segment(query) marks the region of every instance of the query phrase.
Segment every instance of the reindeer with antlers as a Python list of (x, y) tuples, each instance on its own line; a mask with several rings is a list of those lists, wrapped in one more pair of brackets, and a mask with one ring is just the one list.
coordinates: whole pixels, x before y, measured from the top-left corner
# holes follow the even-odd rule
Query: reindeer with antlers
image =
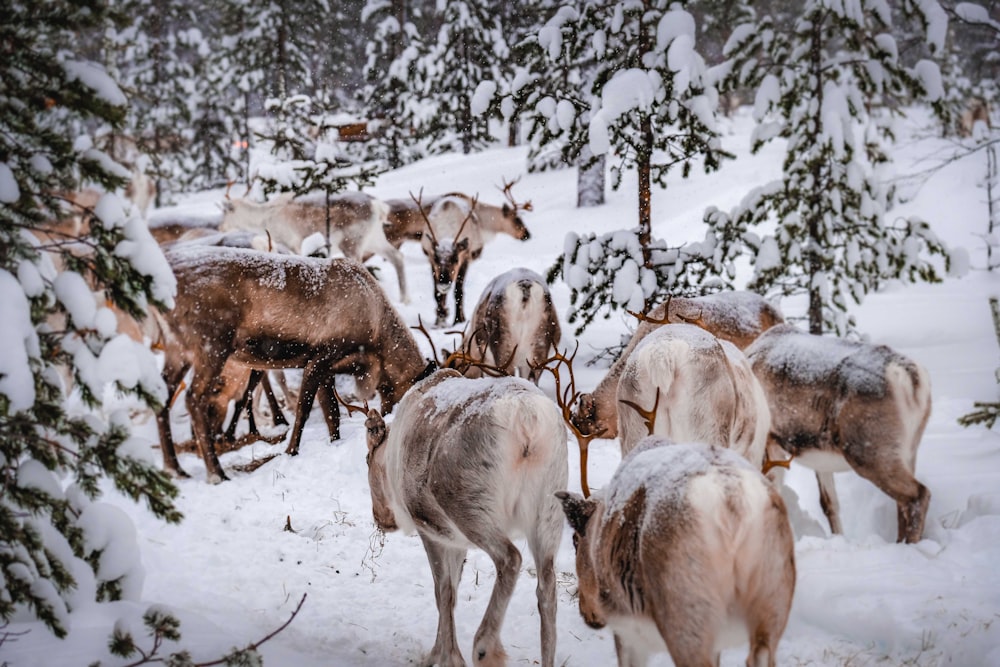
[(631, 353), (642, 340), (653, 331), (667, 323), (689, 323), (704, 329), (719, 339), (729, 341), (741, 350), (747, 347), (764, 331), (785, 321), (780, 311), (758, 294), (741, 291), (729, 291), (698, 297), (672, 297), (644, 315), (632, 314), (640, 319), (640, 323), (625, 349), (593, 392), (580, 394), (572, 419), (575, 427), (584, 433), (603, 432), (603, 437), (612, 438), (618, 436), (618, 411), (616, 397), (620, 377), (625, 364)]
[(507, 202), (499, 206), (483, 202), (466, 194), (455, 192), (432, 196), (422, 197), (419, 201), (413, 198), (397, 198), (384, 200), (389, 209), (385, 226), (385, 235), (389, 242), (398, 249), (407, 240), (420, 242), (426, 231), (425, 217), (437, 201), (445, 196), (463, 200), (475, 208), (476, 219), (485, 241), (489, 241), (498, 233), (506, 234), (518, 240), (529, 240), (530, 234), (520, 215), (521, 212), (529, 212), (533, 210), (532, 202), (519, 203), (513, 196), (512, 188), (520, 179), (511, 181), (503, 180), (503, 184), (497, 187), (503, 194)]

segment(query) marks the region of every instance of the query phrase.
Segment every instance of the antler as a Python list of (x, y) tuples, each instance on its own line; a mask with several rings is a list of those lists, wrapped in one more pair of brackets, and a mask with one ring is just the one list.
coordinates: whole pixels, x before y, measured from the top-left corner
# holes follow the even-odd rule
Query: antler
[(335, 387), (331, 387), (335, 400), (347, 409), (349, 416), (355, 412), (367, 415), (369, 411), (367, 400), (363, 400), (363, 406), (358, 406), (348, 403), (340, 396)]
[[(515, 346), (507, 360), (503, 364), (497, 365), (488, 364), (479, 359), (474, 358), (470, 353), (462, 349), (454, 349), (447, 355), (443, 361), (439, 358), (432, 337), (422, 322), (422, 318), (418, 314), (418, 326), (410, 327), (423, 333), (430, 343), (435, 362), (439, 368), (452, 368), (464, 374), (469, 367), (476, 366), (490, 375), (498, 377), (511, 375), (509, 369), (515, 357), (517, 346)], [(464, 334), (464, 331), (452, 330), (444, 333), (453, 334)]]
[[(549, 371), (555, 378), (555, 400), (562, 413), (565, 422), (577, 439), (580, 451), (581, 487), (584, 497), (589, 497), (590, 493), (587, 477), (588, 447), (591, 441), (600, 437), (606, 432), (603, 428), (593, 433), (585, 434), (571, 421), (571, 406), (580, 398), (580, 392), (576, 391), (573, 364), (579, 348), (579, 341), (572, 355), (568, 357), (557, 351), (549, 358), (538, 364), (532, 364), (533, 368)], [(569, 377), (569, 383), (564, 388), (559, 367), (564, 364), (568, 367)]]
[(469, 205), (469, 211), (463, 220), (454, 238), (456, 244), (460, 239), (465, 226), (474, 215), (475, 209), (478, 202), (478, 194), (473, 196)]
[(523, 204), (518, 204), (514, 198), (511, 191), (512, 187), (520, 181), (520, 176), (509, 182), (505, 177), (503, 180), (503, 185), (498, 187), (515, 211), (518, 210), (533, 211), (533, 206), (530, 200)]
[(651, 436), (654, 432), (656, 415), (660, 398), (660, 388), (657, 387), (654, 403), (652, 409), (647, 410), (632, 401), (620, 398), (620, 402), (636, 411), (643, 419), (647, 427), (648, 432)]
[(422, 186), (417, 196), (413, 195), (412, 191), (409, 193), (411, 198), (416, 204), (419, 212), (424, 221), (429, 233), (432, 243), (436, 246), (438, 243), (432, 226), (426, 212), (423, 207), (422, 202), (422, 195), (423, 189)]
[[(626, 312), (641, 321), (659, 325), (667, 324), (671, 323), (670, 318), (670, 304), (672, 300), (672, 295), (668, 295), (667, 300), (664, 305), (664, 318), (660, 319), (649, 316), (647, 313), (638, 313), (626, 309)], [(686, 323), (698, 325), (701, 319), (702, 311), (701, 308), (695, 317), (689, 317), (675, 312), (672, 316)]]

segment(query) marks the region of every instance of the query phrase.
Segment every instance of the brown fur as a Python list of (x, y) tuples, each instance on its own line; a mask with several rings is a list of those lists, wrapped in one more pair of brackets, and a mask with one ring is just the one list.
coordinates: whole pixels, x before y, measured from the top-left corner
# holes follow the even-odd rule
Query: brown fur
[[(914, 478), (916, 453), (931, 410), (930, 382), (925, 370), (913, 361), (887, 347), (852, 342), (807, 334), (787, 324), (767, 331), (746, 351), (768, 399), (772, 415), (770, 441), (808, 467), (824, 455), (824, 462), (841, 461), (890, 496), (898, 504), (898, 541), (920, 541), (930, 497), (930, 491)], [(823, 507), (834, 533), (842, 533), (832, 473), (821, 468), (817, 473)]]
[[(674, 323), (688, 323), (701, 327), (720, 339), (729, 341), (741, 349), (746, 348), (762, 332), (784, 320), (779, 310), (756, 293), (735, 291), (691, 298), (673, 297), (648, 312), (649, 319), (664, 320)], [(621, 372), (628, 357), (642, 339), (663, 324), (641, 321), (625, 349), (592, 394), (583, 394), (572, 418), (575, 425), (585, 434), (595, 433), (603, 429), (605, 438), (616, 438), (618, 410), (615, 397)]]
[[(370, 374), (381, 395), (383, 409), (389, 411), (426, 367), (414, 338), (371, 275), (359, 263), (346, 259), (322, 260), (269, 254), (239, 249), (192, 246), (167, 250), (166, 254), (179, 282), (174, 310), (159, 314), (164, 325), (166, 356), (164, 376), (169, 388), (178, 385), (187, 365), (195, 370), (187, 398), (194, 434), (211, 478), (226, 479), (214, 450), (214, 425), (220, 422), (210, 397), (218, 392), (215, 383), (228, 359), (255, 368), (304, 368), (295, 426), (286, 452), (295, 454), (313, 400), (321, 386), (330, 388), (335, 373)], [(176, 458), (164, 449), (166, 467), (179, 473)], [(329, 401), (333, 391), (321, 392), (320, 399)]]
[[(463, 340), (463, 350), (470, 359), (492, 366), (506, 366), (506, 372), (512, 375), (517, 373), (537, 384), (541, 371), (539, 367), (558, 344), (561, 337), (559, 320), (548, 289), (543, 278), (536, 273), (526, 269), (513, 269), (494, 278), (483, 291)], [(479, 377), (482, 371), (473, 364), (465, 374), (469, 377)]]
[(566, 515), (574, 531), (580, 611), (586, 623), (596, 629), (610, 624), (614, 632), (619, 666), (644, 665), (648, 654), (667, 649), (676, 665), (717, 665), (720, 647), (720, 632), (731, 623), (742, 621), (751, 649), (747, 664), (774, 666), (777, 646), (788, 618), (795, 584), (794, 540), (782, 498), (765, 478), (734, 452), (704, 445), (675, 444), (658, 436), (649, 436), (626, 456), (601, 497), (583, 498), (574, 494), (560, 493)]

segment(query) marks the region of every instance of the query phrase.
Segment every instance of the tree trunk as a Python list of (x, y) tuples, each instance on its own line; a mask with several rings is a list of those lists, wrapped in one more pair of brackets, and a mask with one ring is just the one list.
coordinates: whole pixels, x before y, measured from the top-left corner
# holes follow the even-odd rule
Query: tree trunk
[[(809, 300), (808, 315), (810, 333), (818, 335), (823, 333), (823, 302), (817, 280), (821, 272), (820, 259), (820, 239), (822, 184), (822, 170), (823, 166), (819, 160), (814, 160), (812, 171), (815, 192), (812, 199), (810, 208), (806, 211), (808, 235), (806, 250)], [(814, 130), (817, 134), (822, 125), (821, 116), (823, 105), (822, 47), (822, 25), (817, 21), (814, 25), (810, 54), (811, 66), (815, 83)]]
[(650, 248), (651, 240), (651, 163), (653, 140), (652, 125), (648, 115), (643, 115), (640, 124), (640, 131), (642, 138), (642, 145), (637, 158), (638, 180), (638, 222), (639, 228), (638, 239), (642, 250), (643, 264), (644, 268), (652, 268)]
[(585, 145), (579, 159), (577, 187), (578, 191), (577, 207), (591, 207), (605, 204), (606, 162), (606, 154), (599, 155), (589, 166), (583, 166), (594, 157), (588, 145)]

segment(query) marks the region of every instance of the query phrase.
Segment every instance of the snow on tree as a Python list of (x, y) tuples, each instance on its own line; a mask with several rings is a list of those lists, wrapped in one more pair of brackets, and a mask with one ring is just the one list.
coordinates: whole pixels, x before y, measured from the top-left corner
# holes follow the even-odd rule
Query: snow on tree
[(417, 62), (424, 48), (418, 29), (410, 19), (412, 11), (407, 0), (370, 0), (361, 13), (363, 24), (370, 27), (371, 35), (365, 50), (364, 76), (366, 84), (361, 93), (361, 100), (366, 117), (376, 122), (377, 140), (364, 143), (364, 158), (381, 161), (390, 168), (397, 168), (422, 157), (414, 131), (419, 121), (423, 106), (419, 92), (421, 85)]
[(444, 5), (442, 23), (436, 40), (420, 58), (417, 66), (420, 73), (422, 88), (420, 92), (428, 107), (427, 111), (418, 121), (417, 133), (428, 139), (430, 153), (441, 153), (460, 150), (466, 154), (484, 147), (493, 141), (487, 118), (473, 112), (474, 94), (481, 82), (495, 82), (503, 79), (498, 64), (509, 57), (509, 48), (492, 4), (487, 0), (453, 0)]
[[(0, 43), (5, 44), (0, 95), (0, 310), (0, 487), (0, 620), (24, 613), (42, 620), (58, 637), (66, 635), (68, 611), (89, 601), (137, 596), (143, 580), (133, 526), (119, 510), (98, 501), (108, 484), (136, 500), (144, 500), (155, 516), (176, 523), (181, 517), (171, 501), (177, 490), (149, 456), (150, 444), (131, 433), (129, 415), (121, 409), (105, 416), (99, 408), (108, 384), (154, 407), (166, 400), (165, 388), (150, 350), (118, 332), (115, 312), (103, 304), (107, 300), (134, 317), (142, 317), (148, 305), (170, 306), (175, 285), (170, 268), (141, 218), (117, 194), (107, 194), (88, 212), (79, 237), (53, 221), (66, 215), (64, 193), (85, 186), (116, 190), (129, 173), (95, 146), (85, 129), (106, 124), (119, 129), (125, 117), (126, 96), (102, 67), (73, 55), (77, 31), (100, 28), (109, 12), (108, 4), (99, 0), (56, 1), (9, 5), (0, 29)], [(58, 369), (71, 369), (77, 398), (70, 400)]]
[[(624, 307), (641, 310), (672, 288), (676, 266), (658, 264), (658, 259), (678, 256), (652, 236), (651, 187), (666, 187), (666, 176), (678, 167), (684, 177), (697, 165), (712, 172), (728, 154), (721, 148), (716, 127), (715, 112), (718, 96), (703, 59), (696, 49), (696, 23), (686, 8), (691, 3), (641, 0), (609, 4), (587, 1), (561, 8), (539, 36), (540, 45), (569, 76), (585, 76), (576, 87), (589, 95), (581, 98), (579, 92), (565, 94), (575, 86), (571, 79), (538, 101), (535, 109), (548, 118), (547, 133), (566, 132), (565, 156), (578, 156), (585, 146), (596, 156), (609, 155), (618, 162), (611, 170), (613, 187), (620, 187), (623, 169), (635, 168), (638, 176), (637, 228), (626, 233), (635, 237), (635, 242), (627, 241), (619, 231), (597, 239), (585, 236), (568, 238), (564, 254), (549, 273), (550, 281), (561, 275), (572, 286), (570, 322), (582, 317), (581, 329), (599, 312)], [(620, 271), (591, 273), (592, 279), (582, 283), (576, 268), (620, 264)], [(576, 122), (583, 112), (588, 113), (585, 138)]]
[[(729, 266), (738, 256), (749, 256), (754, 271), (748, 287), (761, 293), (808, 294), (808, 325), (811, 332), (835, 331), (842, 334), (853, 328), (847, 309), (850, 300), (859, 303), (867, 293), (894, 279), (938, 281), (951, 257), (924, 220), (892, 217), (891, 211), (898, 198), (892, 185), (888, 144), (893, 138), (893, 123), (898, 107), (914, 98), (928, 99), (939, 112), (943, 93), (938, 65), (927, 59), (909, 64), (899, 55), (889, 3), (879, 0), (834, 3), (809, 0), (788, 30), (779, 29), (769, 18), (737, 27), (727, 46), (728, 63), (725, 87), (745, 86), (757, 89), (753, 114), (758, 124), (752, 136), (754, 152), (777, 137), (787, 141), (783, 178), (749, 192), (742, 202), (728, 213), (711, 208), (705, 215), (717, 267)], [(919, 22), (931, 53), (941, 53), (948, 19), (936, 1), (903, 2), (904, 15)]]
[[(121, 83), (130, 100), (124, 132), (143, 158), (139, 164), (156, 183), (156, 206), (169, 202), (182, 172), (182, 155), (184, 147), (191, 139), (191, 111), (189, 104), (195, 89), (195, 68), (198, 45), (188, 40), (198, 22), (192, 7), (165, 0), (124, 0), (116, 4), (123, 14), (131, 18), (131, 23), (109, 30), (109, 65)], [(131, 157), (112, 153), (115, 158)]]

